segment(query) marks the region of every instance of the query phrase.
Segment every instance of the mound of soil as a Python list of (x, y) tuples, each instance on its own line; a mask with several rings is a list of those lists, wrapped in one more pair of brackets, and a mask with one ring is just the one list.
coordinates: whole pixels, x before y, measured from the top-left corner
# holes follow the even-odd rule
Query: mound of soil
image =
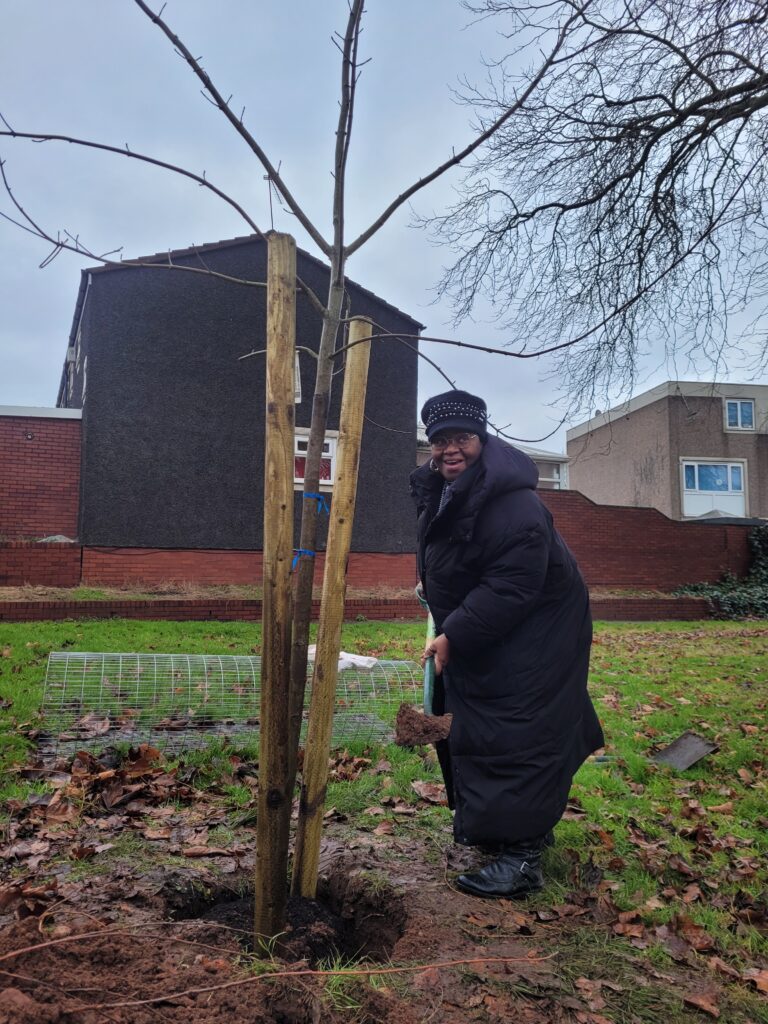
[(395, 741), (399, 746), (412, 747), (433, 743), (446, 739), (450, 731), (452, 719), (452, 715), (448, 714), (440, 716), (427, 715), (411, 704), (403, 703), (398, 710), (395, 726)]

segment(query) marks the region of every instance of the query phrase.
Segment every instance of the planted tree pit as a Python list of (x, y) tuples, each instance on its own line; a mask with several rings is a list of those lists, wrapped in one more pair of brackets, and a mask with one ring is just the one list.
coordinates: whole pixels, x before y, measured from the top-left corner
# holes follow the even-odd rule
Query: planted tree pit
[(305, 961), (311, 968), (339, 961), (363, 960), (369, 963), (387, 963), (396, 943), (404, 933), (407, 923), (404, 897), (377, 874), (355, 869), (350, 857), (339, 860), (319, 878), (317, 899), (292, 896), (288, 898), (286, 926), (283, 932), (267, 941), (254, 942), (254, 896), (251, 888), (238, 896), (230, 887), (202, 888), (192, 885), (182, 889), (174, 882), (162, 894), (166, 902), (168, 916), (176, 921), (197, 920), (224, 927), (235, 936), (244, 950), (250, 953), (264, 952), (291, 963)]

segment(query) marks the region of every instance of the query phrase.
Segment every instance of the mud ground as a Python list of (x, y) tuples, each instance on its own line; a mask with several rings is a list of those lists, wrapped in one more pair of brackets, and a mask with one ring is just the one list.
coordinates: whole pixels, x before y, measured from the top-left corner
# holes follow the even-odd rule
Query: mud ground
[(20, 879), (4, 891), (0, 921), (0, 1024), (149, 1024), (154, 1022), (320, 1024), (413, 1024), (417, 1022), (515, 1022), (519, 1024), (608, 1024), (633, 1018), (610, 1014), (610, 1001), (629, 984), (641, 987), (659, 1006), (660, 1020), (666, 998), (688, 991), (715, 1005), (720, 980), (688, 958), (661, 972), (628, 946), (622, 962), (600, 964), (592, 976), (574, 981), (562, 956), (569, 933), (606, 931), (617, 918), (608, 893), (597, 879), (577, 879), (569, 902), (542, 913), (508, 901), (481, 902), (453, 888), (453, 874), (477, 862), (477, 852), (431, 841), (364, 835), (356, 839), (327, 839), (324, 843), (317, 901), (292, 901), (286, 933), (254, 955), (251, 928), (253, 901), (247, 894), (253, 865), (252, 851), (233, 861), (212, 855), (180, 866), (147, 867), (128, 859), (104, 874), (60, 871), (56, 878), (32, 887)]

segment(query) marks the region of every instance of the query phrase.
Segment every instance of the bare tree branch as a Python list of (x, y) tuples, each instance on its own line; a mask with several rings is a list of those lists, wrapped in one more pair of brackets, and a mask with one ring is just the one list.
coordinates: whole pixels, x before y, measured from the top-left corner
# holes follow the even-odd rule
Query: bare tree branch
[[(168, 170), (188, 178), (215, 194), (239, 213), (255, 234), (264, 239), (264, 235), (258, 226), (239, 203), (212, 183), (203, 175), (199, 175), (180, 166), (129, 149), (60, 134), (46, 133), (18, 132), (8, 127), (0, 132), (0, 136), (31, 140), (39, 143), (48, 142), (64, 142), (77, 146), (109, 152)], [(7, 125), (7, 121), (2, 117), (3, 122)]]
[(343, 245), (344, 229), (346, 169), (351, 135), (357, 79), (357, 66), (360, 26), (363, 10), (364, 0), (353, 0), (349, 10), (348, 22), (341, 49), (342, 60), (341, 71), (341, 95), (336, 133), (334, 164), (333, 223), (334, 234), (332, 243), (338, 272), (343, 276), (344, 256)]
[(554, 64), (556, 58), (569, 36), (582, 11), (589, 7), (592, 0), (585, 0), (583, 6), (578, 8), (576, 13), (565, 19), (557, 34), (555, 42), (548, 55), (542, 62), (537, 70), (530, 78), (519, 96), (497, 117), (495, 121), (464, 148), (398, 195), (375, 221), (352, 242), (347, 246), (346, 253), (350, 256), (376, 233), (397, 210), (414, 195), (472, 154), (497, 133), (516, 113), (522, 109), (527, 101), (537, 90)]
[[(768, 229), (763, 212), (768, 201), (768, 4), (745, 0), (596, 0), (580, 14), (571, 42), (534, 96), (491, 140), (466, 173), (456, 204), (445, 215), (423, 220), (440, 244), (449, 243), (455, 254), (437, 292), (454, 300), (457, 320), (467, 316), (480, 295), (491, 299), (500, 323), (524, 341), (515, 347), (533, 355), (558, 354), (553, 372), (565, 392), (585, 408), (598, 388), (632, 391), (640, 352), (648, 337), (663, 342), (668, 356), (681, 349), (689, 360), (705, 360), (716, 370), (735, 341), (727, 336), (730, 317), (762, 294)], [(514, 29), (550, 26), (577, 6), (572, 0), (532, 0), (524, 7), (502, 0), (476, 0), (469, 8), (481, 16), (505, 18)], [(510, 74), (504, 61), (490, 69), (491, 81), (482, 89), (467, 89), (463, 99), (481, 111), (504, 112)]]
[(195, 58), (186, 46), (161, 17), (159, 13), (155, 14), (144, 0), (134, 0), (137, 5), (151, 21), (160, 28), (202, 83), (208, 94), (236, 131), (246, 142), (258, 159), (291, 211), (320, 249), (326, 256), (330, 255), (331, 247), (306, 214), (287, 186), (278, 170), (271, 162), (262, 148), (243, 123), (242, 116), (238, 118), (201, 65), (199, 58)]
[[(140, 267), (157, 270), (172, 270), (205, 275), (232, 283), (253, 287), (266, 287), (266, 282), (251, 281), (212, 270), (206, 266), (196, 267), (174, 263), (169, 252), (166, 261), (141, 259), (112, 260), (108, 258), (113, 252), (102, 254), (95, 253), (75, 236), (65, 230), (63, 239), (60, 233), (55, 237), (39, 225), (19, 202), (10, 186), (5, 167), (5, 161), (0, 160), (0, 176), (7, 195), (26, 223), (17, 221), (0, 211), (0, 216), (17, 226), (52, 245), (54, 249), (39, 266), (43, 269), (64, 249), (111, 267)], [(201, 255), (197, 253), (198, 258), (203, 262)]]

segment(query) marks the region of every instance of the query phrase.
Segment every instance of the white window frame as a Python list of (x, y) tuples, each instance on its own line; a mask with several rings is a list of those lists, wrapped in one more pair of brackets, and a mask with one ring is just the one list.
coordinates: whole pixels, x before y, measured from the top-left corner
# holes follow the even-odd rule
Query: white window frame
[(81, 403), (84, 405), (86, 397), (87, 374), (88, 362), (88, 356), (86, 355), (83, 362), (82, 383)]
[[(724, 421), (724, 430), (731, 432), (756, 432), (755, 405), (754, 400), (749, 398), (741, 398), (732, 397), (723, 399)], [(742, 403), (746, 403), (750, 405), (752, 409), (752, 426), (741, 426), (741, 409)], [(728, 411), (731, 404), (736, 404), (738, 424), (735, 426), (729, 424), (729, 420)]]
[[(330, 480), (320, 480), (320, 492), (331, 492), (335, 481), (338, 431), (327, 430), (325, 436), (323, 456), (330, 459)], [(294, 457), (306, 457), (306, 446), (309, 436), (309, 428), (295, 427)], [(294, 490), (303, 490), (305, 478), (294, 475)]]
[(299, 353), (298, 348), (295, 352), (294, 385), (294, 404), (301, 404), (302, 400), (302, 391)]
[[(563, 464), (552, 461), (548, 461), (534, 458), (536, 464), (539, 471), (539, 486), (543, 483), (551, 484), (553, 486), (544, 489), (560, 490), (568, 485), (564, 482)], [(549, 471), (545, 474), (545, 470)]]
[[(693, 494), (738, 494), (743, 495), (746, 501), (747, 489), (747, 460), (704, 459), (684, 458), (681, 461), (681, 483), (683, 492)], [(709, 465), (726, 466), (728, 470), (728, 489), (724, 491), (714, 491), (703, 489), (699, 487), (689, 488), (686, 484), (686, 467), (691, 466), (696, 467), (696, 479), (698, 484), (698, 466)], [(741, 471), (741, 489), (735, 489), (731, 487), (731, 469), (737, 466)]]

